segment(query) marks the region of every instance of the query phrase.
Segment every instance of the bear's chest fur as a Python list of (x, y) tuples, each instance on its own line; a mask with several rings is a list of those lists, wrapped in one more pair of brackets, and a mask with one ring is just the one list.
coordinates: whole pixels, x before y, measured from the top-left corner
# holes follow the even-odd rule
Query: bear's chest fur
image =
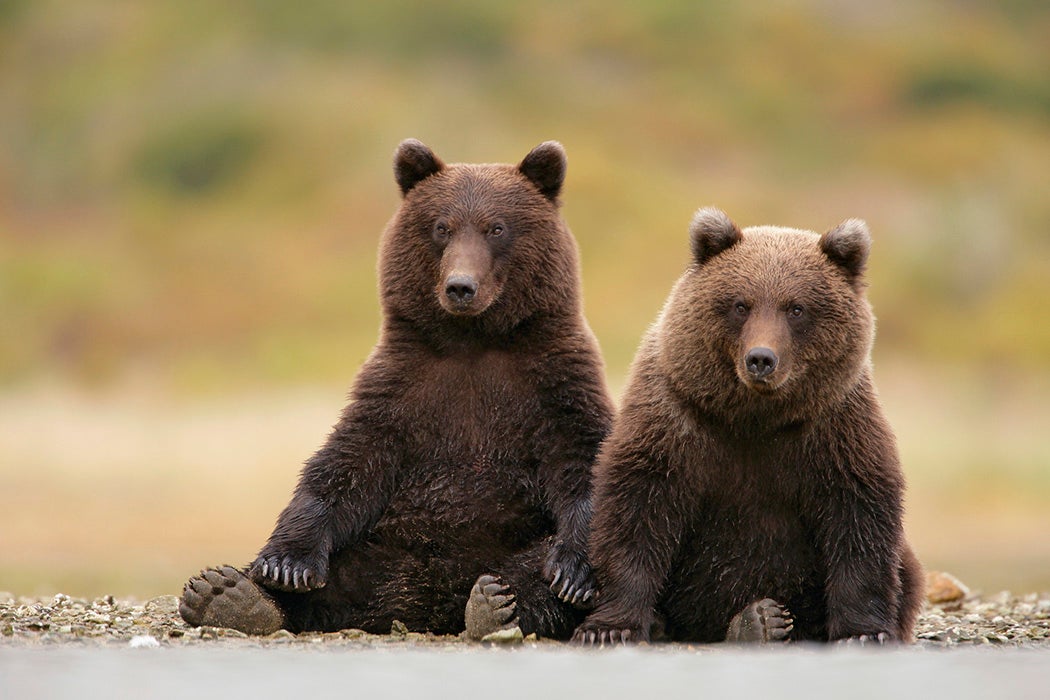
[(814, 503), (812, 465), (805, 462), (804, 436), (782, 434), (762, 436), (750, 441), (727, 439), (706, 441), (704, 449), (690, 454), (688, 482), (692, 485), (684, 528), (659, 608), (665, 615), (669, 633), (687, 638), (717, 639), (723, 635), (731, 613), (763, 597), (792, 602), (813, 596), (812, 583), (824, 579), (819, 540), (812, 522)]
[(484, 471), (508, 452), (514, 450), (516, 460), (526, 456), (519, 451), (525, 438), (533, 437), (528, 428), (535, 423), (540, 409), (537, 387), (518, 357), (511, 353), (492, 351), (483, 354), (446, 357), (428, 363), (420, 369), (415, 382), (405, 388), (403, 417), (407, 448), (417, 458), (436, 465), (444, 463), (450, 468), (467, 466), (476, 471)]
[(410, 540), (424, 533), (450, 541), (492, 538), (524, 542), (553, 527), (542, 501), (538, 472), (541, 459), (536, 438), (541, 432), (541, 408), (536, 384), (521, 359), (510, 353), (494, 351), (439, 358), (420, 366), (413, 382), (406, 387), (398, 416), (398, 429), (404, 440), (404, 458), (397, 471), (395, 493), (376, 530)]

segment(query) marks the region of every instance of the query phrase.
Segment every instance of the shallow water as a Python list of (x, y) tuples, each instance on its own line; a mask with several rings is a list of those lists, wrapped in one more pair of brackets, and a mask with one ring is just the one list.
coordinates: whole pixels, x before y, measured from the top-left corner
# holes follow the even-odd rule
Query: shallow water
[(1050, 697), (1050, 650), (986, 649), (954, 650), (881, 650), (800, 648), (774, 651), (725, 649), (711, 650), (631, 648), (591, 652), (573, 649), (481, 649), (477, 648), (324, 650), (296, 649), (211, 649), (187, 648), (117, 649), (0, 648), (0, 697), (7, 698), (123, 698), (249, 697), (276, 699), (327, 697), (367, 698), (404, 696), (510, 698), (629, 698), (677, 697), (838, 698), (1006, 698), (1020, 700)]

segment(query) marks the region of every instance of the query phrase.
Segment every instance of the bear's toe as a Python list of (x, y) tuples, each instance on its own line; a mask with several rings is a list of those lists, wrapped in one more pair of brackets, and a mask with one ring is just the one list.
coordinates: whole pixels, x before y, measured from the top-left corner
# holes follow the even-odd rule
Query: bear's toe
[(210, 626), (234, 629), (248, 634), (263, 635), (272, 633), (282, 628), (284, 623), (283, 616), (274, 601), (262, 592), (260, 588), (240, 571), (229, 565), (205, 570), (198, 576), (193, 577), (185, 584), (179, 607), (180, 614), (185, 622), (192, 626)]
[(793, 627), (794, 620), (787, 608), (769, 598), (754, 602), (739, 613), (731, 620), (726, 637), (726, 642), (739, 643), (760, 643), (779, 642), (788, 640)]
[(473, 586), (465, 610), (465, 633), (467, 638), (477, 641), (494, 632), (517, 627), (516, 598), (511, 590), (499, 577), (491, 575), (482, 575)]

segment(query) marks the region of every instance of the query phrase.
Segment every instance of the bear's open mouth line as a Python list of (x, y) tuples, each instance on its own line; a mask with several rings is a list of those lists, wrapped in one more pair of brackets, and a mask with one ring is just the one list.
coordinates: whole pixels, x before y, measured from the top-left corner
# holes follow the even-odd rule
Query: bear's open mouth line
[(742, 382), (746, 387), (755, 392), (761, 394), (772, 394), (777, 392), (788, 382), (788, 377), (778, 378), (780, 377), (768, 377), (760, 379), (748, 378), (743, 378)]
[(475, 300), (459, 304), (442, 301), (441, 305), (444, 310), (451, 315), (459, 317), (468, 317), (477, 316), (483, 313), (492, 304), (483, 304)]

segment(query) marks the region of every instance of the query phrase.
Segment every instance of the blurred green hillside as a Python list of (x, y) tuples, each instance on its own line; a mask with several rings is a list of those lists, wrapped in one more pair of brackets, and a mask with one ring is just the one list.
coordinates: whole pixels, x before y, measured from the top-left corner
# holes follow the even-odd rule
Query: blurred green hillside
[(583, 248), (587, 311), (615, 376), (623, 373), (641, 334), (686, 259), (685, 227), (699, 205), (719, 204), (742, 224), (776, 223), (824, 230), (847, 216), (867, 218), (876, 238), (871, 290), (882, 325), (878, 352), (1008, 367), (1050, 357), (1050, 330), (1044, 306), (1050, 246), (1050, 7), (1038, 2), (888, 3), (541, 2), (515, 5), (480, 1), (359, 3), (40, 1), (5, 0), (0, 7), (0, 307), (4, 321), (0, 381), (9, 386), (51, 373), (78, 382), (107, 383), (139, 370), (191, 391), (252, 383), (347, 380), (373, 343), (378, 321), (374, 274), (377, 236), (398, 202), (389, 164), (397, 142), (415, 135), (450, 161), (516, 161), (540, 140), (559, 138), (570, 156), (564, 211)]
[[(581, 246), (587, 316), (605, 352), (611, 384), (618, 389), (640, 338), (687, 261), (687, 221), (700, 205), (720, 205), (742, 226), (769, 223), (824, 230), (851, 216), (867, 219), (875, 236), (870, 292), (879, 320), (877, 379), (899, 434), (911, 483), (912, 533), (933, 566), (954, 566), (981, 585), (1050, 585), (1045, 503), (1050, 496), (1050, 401), (1050, 279), (1050, 5), (1039, 0), (718, 2), (651, 0), (644, 2), (314, 2), (163, 0), (0, 0), (0, 487), (13, 498), (0, 515), (0, 587), (98, 593), (177, 585), (192, 566), (251, 557), (290, 491), (298, 464), (318, 445), (379, 328), (375, 258), (379, 234), (399, 202), (390, 160), (401, 139), (419, 137), (447, 161), (516, 162), (541, 140), (560, 139), (570, 157), (563, 211)], [(243, 510), (227, 529), (186, 517), (230, 505), (232, 493)], [(307, 385), (325, 398), (294, 398)]]

